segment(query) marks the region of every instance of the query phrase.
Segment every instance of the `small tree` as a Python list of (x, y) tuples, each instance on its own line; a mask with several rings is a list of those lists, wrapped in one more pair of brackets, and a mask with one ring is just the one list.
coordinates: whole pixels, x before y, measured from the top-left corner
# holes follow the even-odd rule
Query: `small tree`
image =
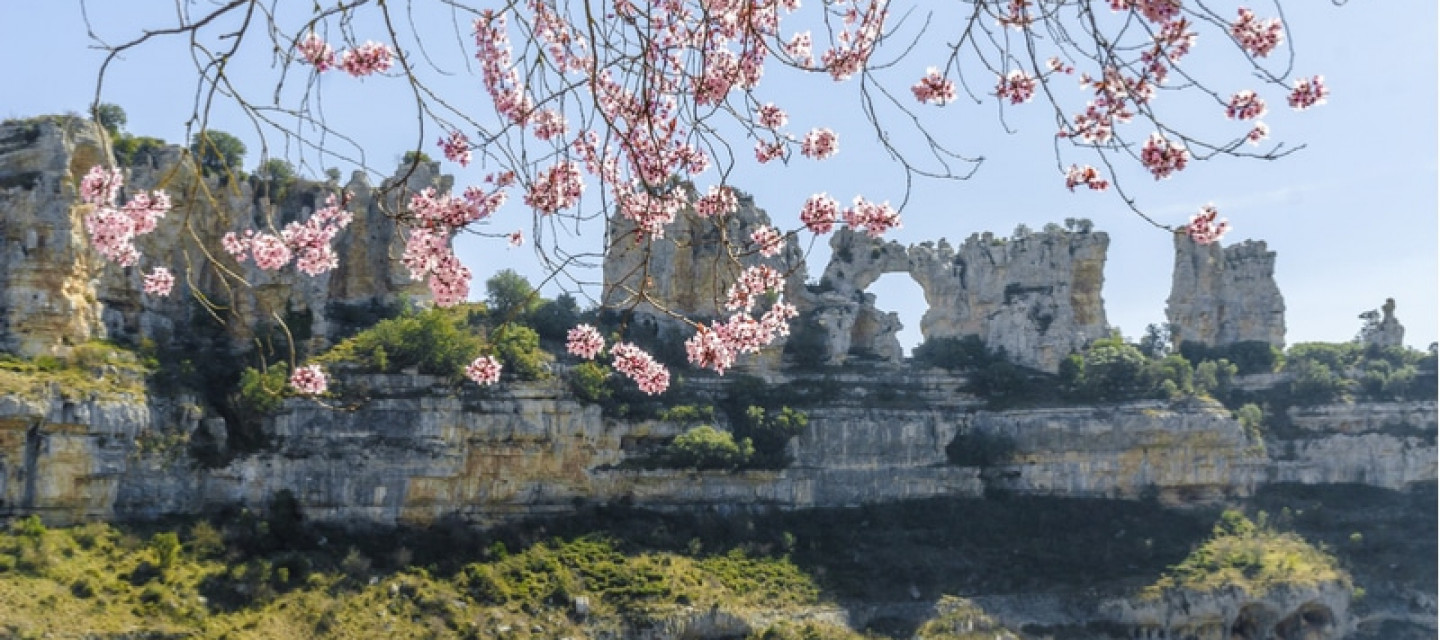
[(486, 281), (487, 305), (491, 319), (500, 322), (515, 321), (524, 322), (532, 311), (542, 303), (535, 290), (526, 278), (510, 269), (503, 269)]
[(732, 469), (744, 465), (755, 452), (750, 439), (746, 438), (737, 443), (731, 433), (707, 425), (695, 427), (676, 437), (669, 446), (667, 456), (671, 464), (678, 467), (702, 469)]
[(127, 123), (127, 115), (123, 108), (113, 103), (101, 103), (95, 107), (94, 116), (96, 121), (105, 128), (112, 138), (119, 137)]
[(207, 130), (194, 135), (191, 145), (191, 150), (205, 175), (226, 176), (242, 167), (243, 158), (247, 150), (243, 142), (231, 134), (216, 130)]

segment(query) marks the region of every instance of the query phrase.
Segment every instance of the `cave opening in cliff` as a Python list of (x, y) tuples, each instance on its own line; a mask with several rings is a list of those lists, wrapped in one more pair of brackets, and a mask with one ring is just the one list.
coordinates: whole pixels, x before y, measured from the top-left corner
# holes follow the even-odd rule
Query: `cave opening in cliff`
[(921, 333), (921, 320), (927, 308), (927, 304), (921, 287), (910, 275), (903, 273), (889, 273), (880, 276), (875, 282), (865, 289), (865, 293), (875, 295), (875, 308), (884, 313), (894, 313), (898, 317), (901, 327), (896, 335), (903, 355), (908, 357), (923, 340)]

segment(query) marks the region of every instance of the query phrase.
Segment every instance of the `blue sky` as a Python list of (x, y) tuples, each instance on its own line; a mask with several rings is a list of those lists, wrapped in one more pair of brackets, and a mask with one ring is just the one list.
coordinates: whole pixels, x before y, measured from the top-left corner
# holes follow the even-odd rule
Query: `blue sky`
[[(1359, 328), (1358, 314), (1395, 297), (1408, 344), (1424, 349), (1437, 333), (1437, 75), (1436, 3), (1408, 2), (1403, 13), (1389, 4), (1352, 2), (1342, 8), (1314, 0), (1285, 4), (1297, 75), (1323, 74), (1333, 90), (1328, 105), (1294, 114), (1272, 90), (1269, 122), (1275, 139), (1307, 148), (1276, 162), (1232, 160), (1197, 164), (1159, 184), (1136, 166), (1119, 175), (1146, 211), (1168, 224), (1182, 224), (1199, 206), (1213, 201), (1236, 228), (1224, 242), (1261, 238), (1279, 254), (1276, 275), (1286, 300), (1289, 342), (1350, 340)], [(1170, 237), (1135, 218), (1112, 194), (1068, 192), (1055, 166), (1052, 118), (1038, 102), (1007, 110), (1004, 116), (1013, 133), (1003, 131), (994, 100), (921, 108), (928, 127), (967, 155), (986, 157), (977, 175), (966, 182), (918, 183), (894, 239), (907, 243), (946, 238), (954, 243), (979, 230), (1005, 235), (1022, 223), (1034, 228), (1069, 217), (1088, 217), (1112, 237), (1104, 293), (1110, 322), (1134, 338), (1147, 323), (1162, 321), (1173, 259)], [(730, 179), (784, 225), (794, 227), (800, 204), (812, 193), (825, 191), (844, 201), (856, 194), (899, 202), (904, 175), (878, 151), (870, 125), (858, 117), (858, 87), (813, 78), (768, 78), (761, 91), (791, 110), (793, 131), (827, 123), (841, 133), (840, 155), (821, 164), (800, 159), (783, 169), (742, 164)], [(0, 118), (85, 110), (92, 99), (102, 56), (88, 40), (77, 0), (0, 0), (0, 52), (9, 63), (0, 67)], [(132, 133), (181, 141), (194, 92), (192, 66), (178, 43), (160, 42), (119, 62), (101, 97), (126, 108)], [(400, 81), (375, 77), (359, 82), (334, 74), (321, 79), (330, 121), (357, 134), (372, 165), (390, 168), (418, 138)], [(89, 4), (98, 35), (112, 42), (134, 38), (142, 28), (173, 24), (174, 2), (97, 0)], [(542, 270), (532, 254), (492, 241), (464, 240), (459, 250), (480, 281), (498, 268), (515, 267), (538, 281)], [(898, 311), (908, 327), (901, 340), (913, 345), (924, 304), (918, 287), (902, 275), (890, 275), (872, 287), (882, 308)], [(238, 61), (231, 73), (243, 87), (274, 74), (267, 51)], [(211, 126), (239, 134), (250, 143), (249, 165), (259, 162), (258, 137), (234, 113), (219, 109)], [(483, 109), (483, 92), (475, 79), (459, 77), (443, 87), (465, 108)], [(469, 38), (444, 32), (430, 54), (463, 67)], [(530, 229), (529, 214), (514, 198), (493, 230)], [(918, 54), (894, 67), (900, 90), (933, 62)], [(1215, 74), (1220, 92), (1248, 88), (1230, 65), (1231, 77)], [(1181, 105), (1177, 118), (1209, 118), (1224, 127), (1223, 117)], [(818, 275), (829, 251), (821, 242), (811, 258), (811, 275)], [(1196, 56), (1228, 46), (1210, 34), (1198, 44)], [(457, 170), (457, 183), (475, 182), (482, 173)], [(584, 230), (579, 242), (601, 245), (595, 230)], [(295, 154), (272, 139), (271, 155)], [(423, 137), (428, 146), (440, 134), (433, 127)], [(1087, 162), (1082, 155), (1066, 155), (1064, 162)]]

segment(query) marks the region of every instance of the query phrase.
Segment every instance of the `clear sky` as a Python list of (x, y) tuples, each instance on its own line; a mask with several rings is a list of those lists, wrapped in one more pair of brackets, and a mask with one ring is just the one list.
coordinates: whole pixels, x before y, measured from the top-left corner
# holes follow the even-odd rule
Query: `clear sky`
[[(1300, 0), (1284, 4), (1297, 75), (1323, 74), (1332, 90), (1328, 105), (1293, 114), (1272, 89), (1269, 122), (1275, 139), (1307, 148), (1276, 162), (1233, 160), (1197, 164), (1164, 183), (1155, 183), (1137, 166), (1120, 175), (1145, 210), (1168, 224), (1182, 224), (1199, 206), (1213, 201), (1235, 227), (1225, 243), (1260, 238), (1278, 253), (1276, 275), (1287, 304), (1288, 341), (1348, 341), (1360, 327), (1357, 315), (1394, 297), (1409, 345), (1424, 349), (1437, 335), (1437, 77), (1437, 16), (1434, 2), (1350, 3), (1340, 8), (1317, 0)], [(929, 128), (966, 154), (986, 157), (977, 175), (966, 182), (918, 183), (894, 239), (907, 243), (946, 238), (954, 243), (979, 230), (1005, 235), (1022, 223), (1034, 228), (1069, 217), (1087, 217), (1112, 237), (1104, 291), (1109, 320), (1133, 338), (1149, 323), (1162, 321), (1173, 259), (1170, 237), (1135, 218), (1112, 194), (1067, 192), (1054, 160), (1053, 118), (1038, 102), (1005, 111), (1005, 120), (1014, 132), (1004, 133), (993, 100), (923, 108)], [(844, 201), (856, 194), (899, 202), (902, 173), (877, 150), (874, 131), (859, 116), (857, 87), (801, 78), (761, 85), (792, 112), (792, 130), (828, 123), (841, 133), (840, 155), (821, 164), (800, 159), (783, 169), (742, 166), (731, 178), (784, 226), (794, 227), (800, 204), (812, 193), (825, 191)], [(77, 0), (0, 0), (0, 109), (0, 118), (86, 110), (95, 93), (95, 79), (102, 57), (87, 36)], [(131, 132), (181, 142), (194, 91), (192, 66), (179, 44), (163, 42), (120, 61), (101, 98), (126, 108)], [(360, 83), (338, 75), (322, 79), (330, 121), (356, 132), (372, 165), (390, 167), (418, 139), (400, 82), (374, 77)], [(142, 29), (174, 24), (174, 2), (95, 0), (88, 5), (97, 34), (111, 42), (134, 38)], [(918, 286), (902, 275), (890, 275), (872, 287), (882, 308), (897, 311), (907, 326), (901, 340), (913, 346), (924, 305)], [(481, 281), (498, 268), (515, 267), (538, 281), (539, 263), (525, 250), (506, 251), (499, 243), (466, 240), (459, 251)], [(211, 126), (241, 135), (252, 149), (246, 163), (259, 162), (258, 137), (222, 108)], [(461, 72), (469, 37), (441, 33), (430, 54), (453, 57)], [(239, 83), (274, 73), (264, 52), (231, 70)], [(477, 80), (461, 77), (447, 88), (478, 110), (485, 103)], [(529, 214), (514, 198), (494, 230), (530, 229)], [(921, 55), (902, 62), (895, 71), (901, 90), (932, 62)], [(812, 278), (821, 271), (829, 250), (820, 242), (810, 259)], [(1245, 89), (1242, 76), (1218, 84), (1220, 91)], [(473, 169), (456, 175), (462, 185), (476, 180), (481, 173)], [(438, 132), (431, 127), (423, 137), (432, 156)], [(591, 230), (580, 239), (598, 249), (601, 238)], [(1196, 52), (1228, 45), (1202, 39)], [(1090, 161), (1078, 154), (1066, 156), (1065, 163)]]

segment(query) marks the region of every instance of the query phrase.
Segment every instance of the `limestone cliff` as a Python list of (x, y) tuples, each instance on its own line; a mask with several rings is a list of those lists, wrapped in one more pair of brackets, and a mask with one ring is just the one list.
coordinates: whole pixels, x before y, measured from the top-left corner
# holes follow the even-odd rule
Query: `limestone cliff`
[(1194, 342), (1212, 346), (1220, 346), (1249, 341), (1263, 341), (1281, 349), (1285, 343), (1284, 300), (1274, 279), (1275, 255), (1263, 241), (1249, 241), (1223, 248), (1217, 243), (1200, 245), (1183, 234), (1175, 234), (1175, 263), (1166, 313), (1175, 343)]
[[(870, 330), (861, 320), (874, 305), (862, 292), (885, 273), (908, 273), (922, 287), (928, 306), (920, 327), (925, 339), (978, 336), (992, 349), (1003, 349), (1012, 362), (1054, 373), (1064, 358), (1094, 340), (1105, 337), (1109, 331), (1101, 294), (1108, 235), (1085, 230), (1073, 232), (1054, 227), (1041, 232), (1026, 233), (1007, 240), (988, 233), (971, 235), (957, 250), (943, 240), (936, 245), (928, 242), (906, 248), (897, 243), (868, 238), (847, 229), (837, 231), (831, 241), (832, 258), (822, 278), (821, 289), (833, 291), (837, 300), (819, 308), (838, 319), (827, 321), (832, 334), (830, 361), (837, 364), (856, 343), (886, 355), (899, 321)], [(839, 313), (829, 311), (848, 299), (855, 309)]]
[[(424, 287), (412, 282), (399, 260), (399, 230), (386, 216), (397, 211), (405, 191), (434, 186), (447, 190), (450, 180), (438, 176), (438, 165), (421, 166), (403, 181), (405, 189), (397, 189), (405, 170), (376, 189), (358, 171), (345, 189), (355, 195), (350, 208), (356, 219), (336, 240), (340, 268), (315, 278), (288, 269), (267, 273), (251, 263), (238, 264), (221, 250), (219, 240), (226, 232), (275, 228), (308, 217), (338, 185), (301, 181), (274, 186), (256, 179), (226, 183), (199, 175), (185, 150), (175, 145), (147, 151), (126, 168), (126, 193), (163, 189), (172, 196), (173, 210), (154, 232), (136, 242), (144, 256), (139, 266), (125, 269), (105, 262), (90, 249), (83, 221), (89, 206), (80, 204), (76, 188), (90, 166), (115, 164), (105, 134), (89, 121), (69, 116), (8, 122), (0, 126), (0, 206), (4, 246), (0, 266), (0, 348), (25, 355), (55, 352), (92, 338), (150, 339), (162, 342), (195, 319), (197, 300), (206, 300), (242, 341), (251, 329), (273, 324), (276, 316), (287, 319), (323, 343), (334, 328), (334, 314), (346, 307), (393, 307), (403, 296), (424, 297)], [(178, 277), (176, 292), (166, 299), (142, 294), (142, 273), (156, 266), (166, 266)]]
[(1361, 314), (1360, 318), (1366, 321), (1362, 329), (1359, 338), (1364, 344), (1380, 347), (1398, 347), (1403, 346), (1405, 330), (1403, 325), (1399, 322), (1395, 315), (1396, 304), (1393, 298), (1387, 298), (1380, 311), (1371, 311)]

